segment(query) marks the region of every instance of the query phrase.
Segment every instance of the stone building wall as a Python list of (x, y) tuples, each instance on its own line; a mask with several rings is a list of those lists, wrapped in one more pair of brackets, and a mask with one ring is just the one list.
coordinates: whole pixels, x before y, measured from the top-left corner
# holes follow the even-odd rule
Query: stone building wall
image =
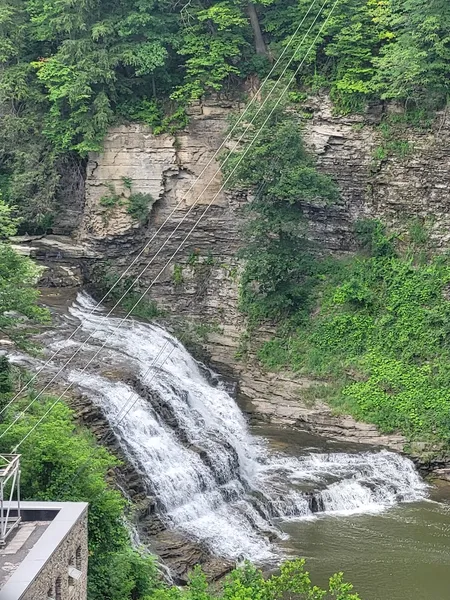
[[(40, 571), (37, 577), (19, 600), (33, 600), (51, 598), (58, 600), (87, 600), (87, 568), (88, 562), (87, 509), (81, 516)], [(80, 579), (69, 582), (68, 570), (71, 565), (76, 566), (82, 573)], [(69, 583), (73, 586), (69, 588)]]

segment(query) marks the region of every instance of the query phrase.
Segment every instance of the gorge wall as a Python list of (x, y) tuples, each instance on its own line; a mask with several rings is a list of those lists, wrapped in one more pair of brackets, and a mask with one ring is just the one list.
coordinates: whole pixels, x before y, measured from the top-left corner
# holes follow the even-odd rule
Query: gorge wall
[[(239, 264), (236, 256), (241, 244), (239, 230), (243, 217), (242, 210), (248, 200), (246, 192), (222, 192), (218, 163), (212, 158), (223, 141), (229, 113), (238, 105), (217, 98), (192, 106), (190, 126), (176, 136), (164, 135), (156, 137), (142, 124), (116, 126), (106, 136), (103, 153), (90, 155), (87, 167), (84, 200), (78, 195), (68, 201), (72, 223), (71, 238), (54, 236), (33, 243), (31, 253), (50, 263), (55, 260), (79, 267), (85, 281), (93, 278), (99, 262), (106, 260), (120, 273), (136, 259), (129, 276), (141, 274), (140, 287), (144, 291), (159, 274), (149, 294), (172, 315), (200, 323), (212, 323), (218, 326), (208, 337), (206, 344), (212, 363), (239, 378), (241, 392), (252, 401), (254, 410), (272, 420), (320, 428), (330, 434), (369, 441), (376, 440), (401, 449), (402, 438), (380, 439), (374, 427), (356, 423), (352, 420), (336, 421), (325, 406), (307, 407), (300, 402), (303, 390), (311, 384), (305, 380), (295, 380), (291, 375), (263, 373), (251, 358), (246, 363), (236, 359), (246, 325), (237, 309)], [(360, 218), (377, 217), (396, 230), (405, 231), (412, 218), (427, 220), (431, 232), (431, 241), (439, 250), (446, 250), (450, 236), (450, 121), (445, 113), (438, 114), (432, 126), (425, 130), (407, 129), (409, 152), (404, 158), (385, 155), (374, 159), (383, 142), (379, 126), (383, 115), (383, 106), (371, 106), (365, 115), (335, 116), (328, 97), (316, 97), (301, 108), (310, 117), (305, 119), (305, 139), (309, 148), (317, 155), (319, 168), (334, 177), (341, 191), (341, 200), (331, 208), (320, 204), (304, 206), (312, 236), (324, 251), (346, 253), (354, 250), (353, 223)], [(122, 178), (131, 178), (134, 192), (150, 193), (153, 199), (148, 223), (143, 225), (132, 220), (123, 206), (117, 206), (106, 215), (100, 200), (109, 190), (128, 194)], [(66, 210), (63, 231), (69, 230)], [(271, 331), (260, 331), (262, 340)], [(156, 238), (141, 252), (157, 232)], [(176, 252), (187, 236), (187, 242)]]

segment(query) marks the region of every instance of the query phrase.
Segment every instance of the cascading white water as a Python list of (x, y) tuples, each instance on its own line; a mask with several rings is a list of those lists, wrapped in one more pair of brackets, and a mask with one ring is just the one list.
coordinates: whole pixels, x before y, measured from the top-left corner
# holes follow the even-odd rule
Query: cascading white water
[[(143, 475), (149, 494), (155, 497), (161, 516), (169, 526), (185, 532), (208, 545), (215, 554), (230, 558), (243, 557), (258, 561), (271, 559), (277, 553), (269, 538), (278, 533), (277, 520), (309, 518), (322, 514), (342, 514), (382, 510), (397, 503), (419, 500), (425, 497), (427, 488), (408, 459), (387, 451), (331, 454), (310, 453), (293, 457), (273, 452), (266, 443), (250, 434), (244, 417), (234, 400), (221, 385), (213, 385), (200, 366), (177, 340), (160, 327), (128, 320), (116, 334), (112, 334), (120, 319), (108, 317), (100, 310), (92, 311), (95, 305), (89, 296), (81, 294), (69, 312), (82, 324), (83, 336), (93, 333), (93, 339), (80, 353), (83, 365), (97, 348), (107, 341), (102, 360), (86, 374), (75, 368), (65, 375), (101, 408), (129, 459)], [(127, 383), (115, 380), (111, 372), (128, 373)], [(69, 347), (66, 342), (55, 342), (50, 349)], [(75, 340), (70, 343), (70, 350), (81, 343)]]

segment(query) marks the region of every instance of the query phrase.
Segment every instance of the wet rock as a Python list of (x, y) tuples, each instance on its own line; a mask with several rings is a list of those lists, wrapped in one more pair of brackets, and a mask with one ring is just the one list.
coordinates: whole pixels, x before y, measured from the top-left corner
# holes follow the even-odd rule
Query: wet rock
[(142, 476), (128, 460), (114, 436), (107, 435), (109, 430), (106, 420), (99, 409), (81, 394), (74, 393), (71, 399), (71, 404), (81, 421), (89, 426), (98, 439), (117, 455), (121, 461), (121, 466), (115, 469), (115, 479), (118, 486), (130, 499), (133, 505), (133, 512), (135, 522), (141, 541), (160, 557), (169, 568), (176, 582), (180, 584), (186, 584), (189, 572), (193, 569), (196, 564), (200, 564), (211, 582), (221, 578), (235, 566), (232, 562), (213, 557), (205, 547), (180, 533), (168, 530), (158, 510), (156, 499), (148, 493)]
[(433, 471), (434, 475), (440, 479), (447, 481), (450, 481), (450, 467), (445, 467), (447, 468), (442, 468), (436, 469)]
[(315, 513), (324, 512), (325, 509), (322, 497), (317, 494), (311, 493), (307, 495), (308, 499), (308, 503), (309, 509), (313, 514)]
[(189, 573), (195, 565), (201, 565), (209, 581), (215, 581), (221, 578), (231, 571), (236, 566), (233, 562), (211, 556), (209, 552), (200, 545), (185, 539), (178, 533), (166, 530), (154, 537), (153, 548), (169, 567), (176, 577), (177, 583), (182, 584), (187, 583)]

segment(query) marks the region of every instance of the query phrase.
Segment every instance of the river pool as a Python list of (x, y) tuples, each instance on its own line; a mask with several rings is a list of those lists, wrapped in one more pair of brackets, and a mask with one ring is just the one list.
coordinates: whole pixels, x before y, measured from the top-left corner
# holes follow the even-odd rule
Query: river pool
[[(281, 545), (286, 555), (305, 558), (313, 581), (319, 585), (325, 586), (330, 575), (343, 570), (347, 580), (352, 582), (363, 600), (450, 600), (450, 484), (442, 483), (430, 488), (430, 501), (401, 504), (378, 514), (358, 514), (338, 516), (318, 516), (309, 520), (284, 522), (279, 524), (280, 528), (290, 536)], [(264, 426), (253, 428), (253, 432), (270, 440), (273, 447), (290, 454), (300, 454), (306, 451), (358, 452), (359, 446), (333, 442), (310, 434)]]

